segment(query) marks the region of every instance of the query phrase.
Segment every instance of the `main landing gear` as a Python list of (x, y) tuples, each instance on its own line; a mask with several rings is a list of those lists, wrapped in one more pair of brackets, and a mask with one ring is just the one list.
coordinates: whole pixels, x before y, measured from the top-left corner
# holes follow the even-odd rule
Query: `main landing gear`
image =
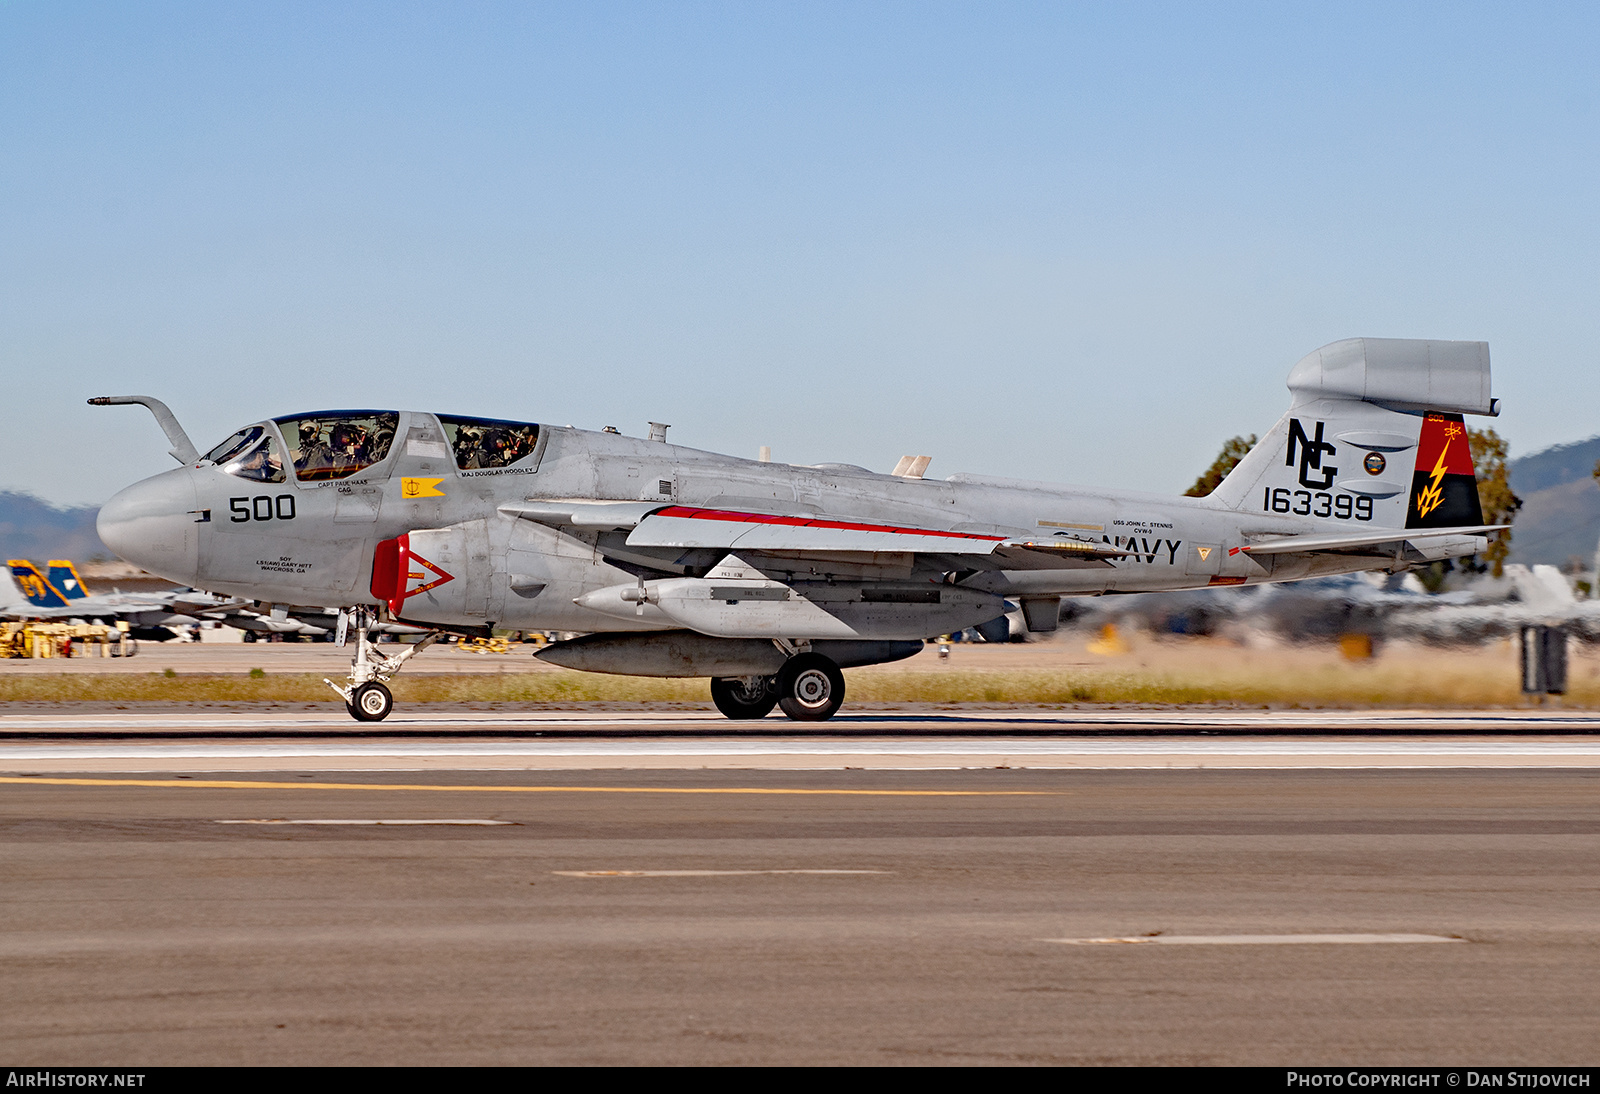
[(764, 717), (777, 705), (790, 719), (802, 721), (821, 721), (832, 717), (843, 703), (846, 684), (837, 665), (827, 657), (811, 652), (800, 652), (789, 658), (775, 676), (757, 676), (711, 679), (712, 701), (726, 717), (736, 720), (759, 719)]
[(432, 632), (417, 643), (403, 647), (393, 656), (384, 656), (367, 636), (372, 620), (366, 609), (356, 608), (351, 612), (354, 622), (356, 652), (351, 664), (348, 687), (342, 687), (325, 678), (325, 682), (343, 699), (351, 716), (359, 721), (375, 722), (385, 719), (393, 709), (393, 695), (385, 683), (410, 659), (445, 636), (445, 632)]

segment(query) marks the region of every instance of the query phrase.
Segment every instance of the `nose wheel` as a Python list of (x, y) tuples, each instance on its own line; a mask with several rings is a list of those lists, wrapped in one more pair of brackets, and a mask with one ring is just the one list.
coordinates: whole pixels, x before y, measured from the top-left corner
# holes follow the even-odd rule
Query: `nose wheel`
[(353, 691), (347, 706), (350, 713), (356, 720), (374, 722), (383, 720), (391, 712), (393, 705), (393, 695), (383, 683), (370, 682), (360, 686)]

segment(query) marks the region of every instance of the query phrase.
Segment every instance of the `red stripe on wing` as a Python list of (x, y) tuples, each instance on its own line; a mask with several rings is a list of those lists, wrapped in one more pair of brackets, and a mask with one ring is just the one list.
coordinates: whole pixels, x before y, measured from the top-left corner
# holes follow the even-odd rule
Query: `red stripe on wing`
[(743, 523), (887, 533), (906, 535), (927, 536), (1001, 543), (1006, 537), (1001, 536), (818, 519), (697, 508), (682, 506), (671, 506), (658, 511), (652, 515)]

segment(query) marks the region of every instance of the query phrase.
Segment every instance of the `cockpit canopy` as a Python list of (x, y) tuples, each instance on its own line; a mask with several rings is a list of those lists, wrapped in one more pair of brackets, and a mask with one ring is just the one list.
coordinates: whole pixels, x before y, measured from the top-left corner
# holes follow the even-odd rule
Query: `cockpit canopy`
[(264, 424), (256, 424), (241, 430), (228, 438), (205, 455), (201, 461), (217, 464), (224, 472), (252, 481), (274, 483), (285, 482), (285, 475), (275, 436)]
[(352, 410), (323, 412), (275, 419), (291, 451), (296, 477), (302, 482), (331, 480), (347, 478), (383, 460), (389, 454), (398, 424), (398, 413), (391, 411)]
[[(252, 481), (274, 483), (286, 482), (286, 461), (282, 450), (286, 445), (295, 478), (302, 483), (345, 479), (385, 460), (393, 447), (399, 420), (397, 411), (343, 410), (288, 416), (244, 427), (207, 453), (200, 462), (214, 464), (223, 472)], [(532, 456), (538, 445), (540, 427), (533, 423), (443, 415), (439, 417), (455, 465), (462, 471), (506, 467)]]
[(514, 463), (533, 453), (538, 441), (539, 427), (535, 424), (498, 420), (438, 415), (458, 467), (462, 470), (504, 467)]

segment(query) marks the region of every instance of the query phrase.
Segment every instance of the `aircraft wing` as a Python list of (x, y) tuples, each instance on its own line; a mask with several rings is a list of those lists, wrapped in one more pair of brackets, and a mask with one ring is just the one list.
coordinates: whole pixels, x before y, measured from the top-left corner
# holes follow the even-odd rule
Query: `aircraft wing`
[(1229, 554), (1266, 555), (1343, 551), (1348, 552), (1370, 547), (1385, 554), (1395, 549), (1409, 549), (1426, 557), (1447, 545), (1457, 546), (1449, 541), (1470, 538), (1479, 538), (1510, 525), (1423, 529), (1367, 529), (1347, 533), (1294, 535), (1267, 537), (1230, 550)]
[(1013, 539), (1002, 535), (822, 518), (810, 515), (786, 515), (669, 505), (643, 518), (627, 537), (629, 547), (718, 548), (743, 551), (774, 551), (787, 553), (915, 553), (996, 557), (1025, 567), (1100, 564), (1129, 553), (1106, 545), (1077, 539)]
[(81, 610), (70, 608), (44, 608), (27, 605), (10, 606), (0, 611), (0, 619), (7, 621), (41, 621), (68, 620), (74, 618), (83, 618), (86, 614)]
[(634, 528), (651, 513), (667, 507), (658, 502), (607, 502), (582, 499), (553, 499), (503, 504), (497, 508), (502, 514), (557, 527), (564, 526), (608, 530), (625, 530)]
[(702, 548), (794, 554), (877, 554), (910, 553), (984, 557), (996, 560), (1004, 568), (1029, 569), (1103, 565), (1132, 553), (1106, 544), (1071, 537), (1011, 538), (1003, 535), (826, 518), (811, 514), (765, 513), (640, 502), (599, 503), (578, 500), (516, 503), (499, 507), (502, 513), (547, 524), (629, 531), (627, 547), (687, 549)]

